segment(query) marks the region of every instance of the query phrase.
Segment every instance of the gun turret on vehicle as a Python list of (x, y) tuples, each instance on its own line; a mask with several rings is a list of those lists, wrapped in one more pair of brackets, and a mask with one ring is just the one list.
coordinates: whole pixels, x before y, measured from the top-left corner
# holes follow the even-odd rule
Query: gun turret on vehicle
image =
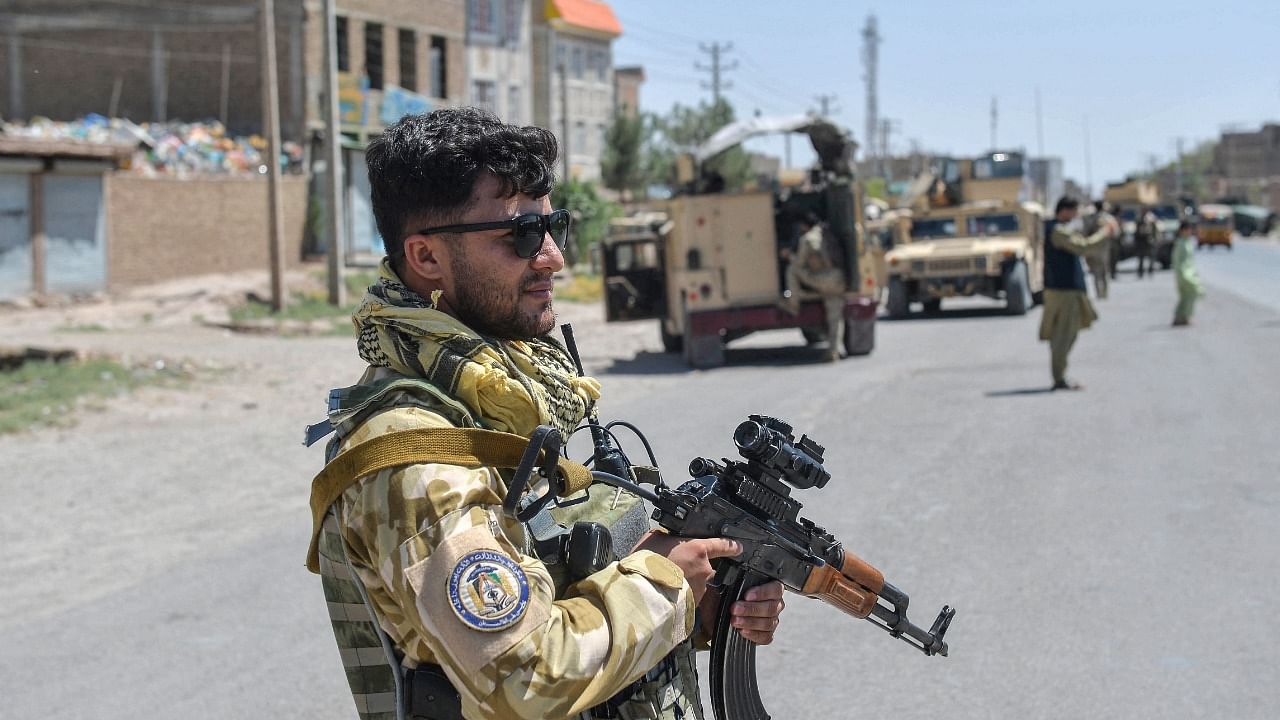
[[(845, 130), (816, 115), (802, 115), (778, 118), (759, 117), (726, 126), (699, 147), (677, 159), (681, 191), (662, 207), (662, 218), (614, 221), (603, 247), (608, 321), (658, 319), (664, 350), (681, 353), (694, 368), (723, 365), (725, 344), (758, 331), (791, 328), (802, 330), (810, 342), (826, 334), (824, 305), (815, 297), (802, 293), (799, 312), (793, 316), (781, 309), (785, 260), (779, 252), (798, 236), (799, 219), (812, 212), (823, 222), (839, 249), (839, 265), (845, 277), (844, 337), (831, 340), (841, 343), (847, 355), (865, 355), (873, 351), (877, 287), (874, 264), (861, 230), (862, 196), (849, 159), (857, 145)], [(766, 134), (795, 132), (809, 136), (818, 160), (799, 183), (764, 190), (726, 191), (723, 179), (704, 171), (709, 160), (751, 138)]]

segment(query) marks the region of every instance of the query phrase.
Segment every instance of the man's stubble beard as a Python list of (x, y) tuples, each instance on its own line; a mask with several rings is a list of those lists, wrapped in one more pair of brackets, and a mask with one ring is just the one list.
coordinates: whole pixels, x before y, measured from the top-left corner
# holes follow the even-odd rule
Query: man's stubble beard
[[(514, 297), (504, 297), (504, 290), (471, 263), (464, 250), (454, 253), (451, 259), (451, 270), (454, 278), (466, 278), (466, 282), (456, 282), (452, 307), (464, 324), (483, 335), (504, 339), (519, 340), (530, 340), (550, 332), (555, 323), (552, 301), (548, 300), (537, 312), (523, 313), (520, 307), (525, 289), (534, 284), (551, 281), (551, 273), (526, 272), (521, 278)], [(543, 317), (550, 311), (552, 315), (544, 321)]]

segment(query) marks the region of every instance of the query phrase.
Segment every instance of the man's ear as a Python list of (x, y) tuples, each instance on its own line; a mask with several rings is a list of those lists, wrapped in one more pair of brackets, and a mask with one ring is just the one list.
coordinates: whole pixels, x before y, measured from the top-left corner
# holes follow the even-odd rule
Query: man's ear
[(438, 281), (444, 279), (448, 250), (444, 238), (438, 235), (428, 236), (414, 233), (404, 240), (405, 269), (411, 274), (428, 281)]

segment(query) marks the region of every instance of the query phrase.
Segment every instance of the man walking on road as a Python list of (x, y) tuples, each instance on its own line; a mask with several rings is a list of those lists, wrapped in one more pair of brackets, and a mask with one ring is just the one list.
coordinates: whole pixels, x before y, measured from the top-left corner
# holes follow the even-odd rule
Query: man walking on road
[(1185, 326), (1190, 325), (1196, 301), (1205, 294), (1195, 268), (1191, 239), (1196, 233), (1196, 223), (1185, 219), (1181, 224), (1177, 233), (1172, 254), (1172, 265), (1179, 299), (1175, 309), (1173, 326)]
[(1039, 333), (1040, 340), (1050, 343), (1053, 390), (1082, 389), (1080, 385), (1067, 381), (1066, 372), (1068, 355), (1080, 330), (1088, 328), (1098, 317), (1087, 295), (1085, 275), (1080, 259), (1115, 237), (1119, 230), (1115, 218), (1108, 218), (1098, 231), (1087, 237), (1077, 230), (1075, 222), (1079, 208), (1079, 201), (1064, 196), (1056, 206), (1054, 219), (1047, 222), (1044, 273), (1044, 307)]
[[(702, 718), (692, 654), (694, 619), (713, 574), (711, 559), (739, 554), (741, 545), (726, 538), (686, 539), (648, 531), (647, 512), (637, 496), (595, 484), (554, 518), (545, 507), (526, 520), (502, 512), (510, 471), (458, 459), (403, 458), (391, 449), (373, 459), (385, 468), (360, 477), (355, 468), (373, 467), (357, 448), (399, 431), (479, 427), (528, 437), (541, 425), (571, 433), (592, 410), (601, 390), (597, 380), (579, 375), (565, 348), (547, 334), (555, 325), (553, 275), (562, 268), (570, 213), (549, 207), (558, 142), (542, 128), (511, 126), (475, 108), (452, 108), (404, 118), (389, 127), (367, 149), (373, 209), (388, 255), (356, 313), (358, 351), (369, 367), (355, 386), (331, 392), (328, 421), (308, 429), (310, 442), (333, 429), (328, 468), (352, 469), (311, 502), (317, 524), (307, 566), (320, 574), (349, 683), (361, 716), (501, 720), (544, 718)], [(770, 643), (782, 608), (782, 585), (774, 581), (753, 589), (730, 612), (741, 635), (758, 644)], [(570, 570), (560, 549), (571, 527), (600, 524), (620, 561)]]

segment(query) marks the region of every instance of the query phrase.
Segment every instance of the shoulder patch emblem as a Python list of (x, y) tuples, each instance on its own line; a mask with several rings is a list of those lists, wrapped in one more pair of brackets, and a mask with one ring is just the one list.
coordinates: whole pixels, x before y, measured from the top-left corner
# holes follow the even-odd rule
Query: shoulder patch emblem
[(501, 553), (489, 550), (475, 550), (462, 557), (451, 572), (448, 581), (449, 602), (454, 612), (465, 625), (484, 632), (496, 632), (512, 626), (522, 618), (529, 606), (530, 592), (528, 581), (523, 569), (512, 559)]

